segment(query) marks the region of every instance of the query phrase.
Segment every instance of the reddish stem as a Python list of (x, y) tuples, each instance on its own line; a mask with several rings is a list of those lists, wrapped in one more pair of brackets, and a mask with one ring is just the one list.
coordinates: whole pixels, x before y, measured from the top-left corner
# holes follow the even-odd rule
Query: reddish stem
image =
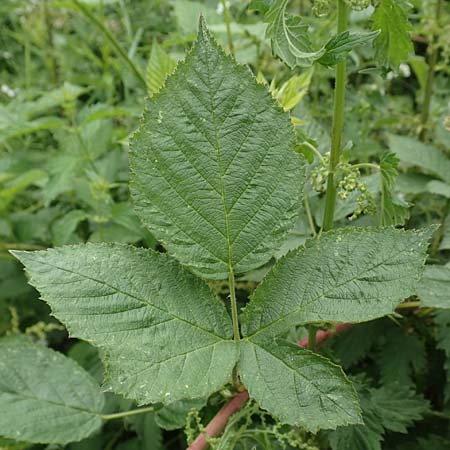
[[(206, 427), (204, 432), (197, 437), (193, 443), (189, 446), (187, 450), (204, 450), (209, 446), (205, 435), (210, 438), (218, 436), (222, 432), (231, 416), (236, 412), (242, 408), (249, 398), (249, 394), (246, 390), (239, 393), (224, 405)], [(316, 334), (316, 345), (319, 345), (329, 338), (351, 327), (351, 324), (345, 323), (337, 324), (334, 331), (330, 331), (318, 330)], [(298, 345), (305, 348), (308, 348), (308, 338), (298, 341)]]

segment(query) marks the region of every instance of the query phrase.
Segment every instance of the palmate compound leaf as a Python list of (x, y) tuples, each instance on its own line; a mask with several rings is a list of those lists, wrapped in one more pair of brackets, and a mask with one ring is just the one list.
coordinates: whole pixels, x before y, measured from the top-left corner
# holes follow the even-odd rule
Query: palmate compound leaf
[(101, 348), (106, 370), (106, 385), (116, 392), (143, 404), (160, 402), (168, 404), (181, 399), (206, 397), (229, 381), (237, 356), (237, 348), (230, 339), (232, 331), (231, 321), (225, 309), (206, 284), (165, 254), (118, 244), (87, 244), (33, 252), (14, 252), (24, 265), (31, 278), (31, 282), (50, 306), (55, 317), (65, 324), (71, 336), (83, 339)]
[(295, 135), (288, 116), (277, 106), (264, 86), (258, 85), (247, 67), (240, 66), (219, 47), (201, 20), (197, 41), (185, 61), (179, 64), (174, 74), (167, 79), (165, 87), (148, 102), (140, 128), (131, 141), (130, 163), (132, 172), (131, 189), (137, 213), (157, 238), (165, 244), (169, 253), (204, 277), (217, 279), (226, 278), (231, 270), (236, 273), (248, 271), (265, 263), (272, 255), (280, 240), (293, 225), (299, 206), (303, 180), (303, 160), (294, 151)]
[(102, 421), (100, 416), (104, 405), (104, 398), (96, 381), (74, 361), (52, 350), (30, 342), (26, 338), (8, 337), (0, 340), (0, 436), (26, 442), (64, 444), (86, 438), (101, 427)]
[(324, 234), (319, 240), (310, 241), (305, 247), (288, 254), (279, 261), (256, 290), (242, 317), (244, 339), (239, 366), (239, 372), (252, 397), (283, 422), (303, 426), (312, 431), (322, 428), (335, 428), (340, 425), (359, 423), (361, 419), (356, 394), (341, 370), (322, 357), (290, 345), (274, 344), (275, 337), (295, 325), (320, 321), (359, 322), (369, 320), (391, 313), (399, 302), (413, 293), (422, 273), (428, 240), (433, 230), (411, 231), (402, 231), (391, 228), (377, 229), (346, 229)]

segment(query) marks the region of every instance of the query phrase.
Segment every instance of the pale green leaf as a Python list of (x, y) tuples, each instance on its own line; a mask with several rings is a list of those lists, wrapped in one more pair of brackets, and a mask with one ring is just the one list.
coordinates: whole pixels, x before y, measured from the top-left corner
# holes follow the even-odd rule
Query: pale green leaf
[(335, 429), (338, 425), (361, 423), (359, 404), (357, 395), (351, 383), (344, 374), (341, 368), (325, 358), (293, 344), (280, 340), (270, 340), (255, 339), (242, 342), (241, 347), (241, 358), (239, 364), (239, 372), (244, 384), (249, 391), (251, 397), (257, 401), (262, 408), (266, 409), (282, 422), (297, 426), (301, 426), (313, 432), (319, 429)]
[(101, 427), (102, 421), (100, 417), (104, 404), (104, 399), (99, 386), (93, 378), (72, 360), (54, 351), (37, 344), (32, 344), (24, 338), (5, 338), (0, 341), (0, 420), (0, 436), (26, 442), (64, 444), (86, 438)]
[(426, 266), (423, 277), (417, 289), (417, 293), (421, 301), (423, 306), (438, 308), (450, 308), (450, 267), (435, 265), (429, 265), (431, 266)]
[(285, 331), (289, 326), (318, 321), (349, 322), (358, 322), (370, 320), (393, 312), (398, 303), (415, 292), (416, 285), (422, 274), (428, 239), (432, 232), (431, 228), (418, 231), (404, 231), (391, 228), (350, 228), (324, 234), (320, 239), (308, 241), (305, 247), (297, 250), (280, 259), (256, 290), (242, 317), (244, 335), (252, 335), (260, 333), (275, 335)]
[(440, 195), (450, 199), (450, 184), (446, 183), (437, 180), (433, 180), (429, 182), (428, 182), (426, 187), (429, 193)]
[(403, 61), (407, 60), (409, 55), (414, 52), (414, 48), (410, 36), (411, 27), (405, 9), (405, 2), (397, 0), (380, 0), (372, 16), (373, 22), (372, 29), (381, 31), (379, 35), (374, 41), (377, 59), (383, 64), (392, 67), (395, 71)]
[(411, 165), (417, 166), (421, 168), (427, 173), (433, 174), (450, 183), (450, 159), (437, 148), (419, 141), (410, 137), (395, 135), (389, 135), (389, 145), (392, 152), (396, 153), (400, 160)]
[(31, 277), (31, 281), (51, 307), (54, 315), (66, 325), (71, 335), (85, 340), (101, 348), (107, 376), (107, 385), (118, 393), (135, 400), (140, 404), (159, 402), (168, 404), (180, 399), (208, 396), (228, 381), (237, 357), (237, 349), (230, 339), (232, 327), (230, 319), (225, 309), (206, 284), (184, 269), (167, 255), (123, 245), (90, 244), (63, 247), (46, 251), (13, 253), (22, 261)]
[(323, 46), (319, 51), (314, 51), (308, 35), (308, 26), (303, 23), (300, 16), (286, 15), (286, 8), (289, 0), (276, 0), (266, 12), (265, 19), (269, 23), (266, 34), (271, 40), (273, 52), (284, 62), (291, 68), (298, 66), (309, 66), (325, 54), (326, 50)]
[(174, 70), (176, 66), (175, 62), (158, 43), (155, 39), (152, 46), (150, 57), (146, 69), (146, 81), (148, 94), (150, 97), (156, 93), (163, 87), (166, 79)]
[(207, 399), (193, 399), (191, 400), (182, 400), (175, 402), (160, 409), (155, 414), (155, 420), (159, 427), (166, 430), (171, 430), (185, 428), (187, 416), (192, 409), (199, 410), (206, 404)]
[(258, 85), (247, 67), (237, 65), (216, 43), (203, 24), (196, 43), (184, 62), (179, 64), (175, 73), (167, 79), (166, 87), (149, 101), (141, 126), (131, 142), (131, 189), (136, 205), (136, 211), (155, 236), (166, 245), (168, 251), (186, 265), (207, 278), (226, 278), (231, 269), (236, 273), (248, 271), (261, 265), (269, 260), (281, 239), (293, 225), (299, 208), (303, 176), (303, 159), (294, 152), (295, 136), (288, 116), (278, 108), (264, 86)]

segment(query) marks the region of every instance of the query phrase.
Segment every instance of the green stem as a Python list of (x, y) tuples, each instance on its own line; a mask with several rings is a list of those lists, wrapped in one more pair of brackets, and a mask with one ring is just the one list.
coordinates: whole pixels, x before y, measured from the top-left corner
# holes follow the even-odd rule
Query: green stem
[(431, 245), (430, 252), (430, 256), (435, 257), (439, 249), (439, 246), (441, 242), (442, 238), (444, 234), (446, 221), (447, 218), (450, 213), (450, 199), (448, 199), (445, 206), (443, 215), (442, 217), (440, 226), (435, 235)]
[(154, 411), (154, 407), (144, 407), (146, 408), (141, 408), (128, 411), (121, 412), (109, 414), (105, 414), (100, 416), (105, 421), (117, 419), (126, 417), (145, 413), (149, 412)]
[(59, 82), (58, 69), (56, 58), (56, 53), (54, 48), (53, 27), (48, 9), (48, 0), (44, 0), (43, 5), (43, 10), (45, 23), (47, 34), (48, 54), (51, 72), (52, 74), (52, 80), (54, 85), (58, 85)]
[(240, 341), (239, 321), (238, 318), (238, 312), (236, 295), (235, 286), (235, 281), (233, 269), (230, 266), (229, 273), (229, 286), (231, 305), (232, 320), (233, 326), (233, 331), (235, 343)]
[(417, 308), (421, 306), (421, 302), (419, 301), (412, 301), (410, 302), (404, 302), (398, 305), (397, 305), (396, 309), (416, 308)]
[[(336, 65), (336, 74), (333, 121), (332, 126), (331, 150), (325, 202), (325, 208), (323, 222), (323, 229), (326, 231), (333, 227), (335, 206), (336, 202), (336, 189), (334, 177), (336, 168), (340, 161), (341, 145), (344, 121), (345, 92), (347, 75), (346, 72), (347, 63), (345, 58)], [(347, 5), (344, 0), (338, 0), (338, 17), (337, 34), (347, 31), (348, 17)]]
[(221, 0), (221, 1), (223, 8), (224, 20), (225, 22), (227, 35), (229, 50), (231, 54), (234, 54), (234, 46), (231, 28), (231, 22), (229, 10), (226, 0)]
[[(438, 47), (436, 44), (437, 36), (434, 35), (431, 39), (430, 45), (431, 47), (431, 51), (428, 66), (428, 70), (421, 115), (421, 128), (419, 138), (423, 141), (426, 139), (428, 123), (429, 119), (431, 102), (433, 93), (433, 89), (435, 69), (438, 59)], [(439, 21), (441, 10), (442, 0), (436, 0), (435, 28), (439, 28)]]
[(77, 0), (71, 0), (81, 12), (101, 31), (119, 55), (124, 61), (142, 84), (145, 89), (146, 87), (146, 83), (145, 78), (138, 68), (128, 56), (124, 49), (121, 46), (112, 34), (98, 18), (83, 4)]
[(311, 211), (308, 197), (307, 192), (304, 192), (304, 204), (307, 217), (308, 221), (313, 237), (315, 238), (317, 237), (317, 233), (312, 215)]

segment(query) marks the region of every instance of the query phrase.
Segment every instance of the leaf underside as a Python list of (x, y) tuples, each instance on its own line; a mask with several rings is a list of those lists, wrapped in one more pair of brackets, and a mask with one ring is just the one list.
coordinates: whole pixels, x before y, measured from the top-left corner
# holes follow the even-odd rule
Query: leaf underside
[(268, 261), (284, 235), (292, 227), (299, 208), (303, 179), (303, 159), (293, 151), (295, 135), (288, 116), (275, 103), (265, 88), (257, 83), (248, 68), (237, 64), (219, 47), (201, 22), (198, 39), (185, 61), (179, 64), (174, 74), (167, 79), (165, 88), (148, 102), (140, 128), (131, 140), (130, 163), (132, 173), (131, 190), (137, 213), (155, 236), (165, 244), (169, 253), (204, 277), (216, 279), (226, 278), (231, 270), (236, 273), (248, 271)]
[(224, 307), (205, 283), (184, 269), (167, 255), (117, 244), (88, 244), (35, 252), (15, 252), (31, 276), (31, 282), (40, 292), (44, 300), (51, 306), (53, 314), (67, 327), (71, 335), (86, 340), (101, 348), (107, 375), (106, 383), (109, 388), (142, 404), (160, 402), (167, 404), (181, 399), (207, 396), (225, 384), (229, 379), (237, 358), (237, 350), (231, 340), (231, 321)]
[(102, 422), (100, 416), (105, 401), (99, 387), (93, 378), (72, 360), (54, 351), (39, 345), (32, 344), (24, 338), (5, 338), (0, 341), (0, 411), (0, 435), (7, 438), (34, 443), (45, 443), (64, 444), (85, 438), (101, 427)]

